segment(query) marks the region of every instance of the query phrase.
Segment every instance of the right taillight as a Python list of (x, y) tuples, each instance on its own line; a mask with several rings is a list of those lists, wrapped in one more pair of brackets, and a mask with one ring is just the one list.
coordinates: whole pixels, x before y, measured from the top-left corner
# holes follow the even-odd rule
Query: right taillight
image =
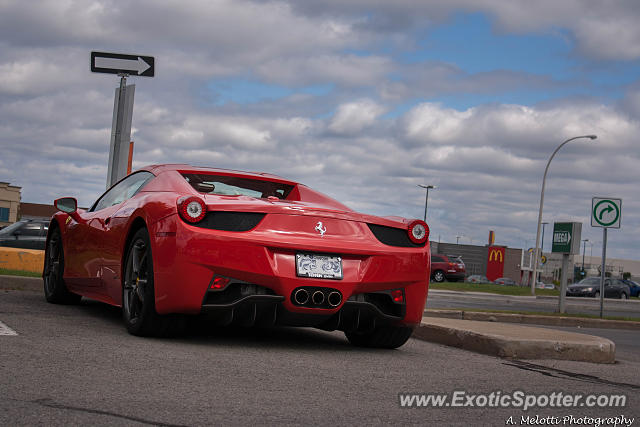
[(429, 229), (427, 225), (424, 221), (419, 220), (415, 220), (409, 225), (408, 230), (408, 234), (410, 239), (413, 243), (420, 244), (424, 243), (427, 241), (429, 233)]
[(192, 224), (196, 223), (200, 221), (205, 217), (207, 209), (205, 203), (199, 198), (195, 196), (187, 196), (177, 199), (177, 209), (179, 214), (181, 218), (187, 222)]

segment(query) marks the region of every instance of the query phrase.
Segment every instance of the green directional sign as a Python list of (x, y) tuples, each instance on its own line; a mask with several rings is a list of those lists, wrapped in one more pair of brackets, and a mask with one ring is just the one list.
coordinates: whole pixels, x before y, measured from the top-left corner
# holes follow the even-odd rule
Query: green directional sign
[(621, 214), (622, 212), (621, 207), (622, 199), (593, 197), (592, 199), (591, 222), (592, 227), (616, 228), (620, 228), (621, 222)]
[(554, 227), (552, 245), (552, 252), (557, 253), (578, 254), (579, 250), (581, 235), (581, 223), (565, 222), (567, 223), (554, 223)]

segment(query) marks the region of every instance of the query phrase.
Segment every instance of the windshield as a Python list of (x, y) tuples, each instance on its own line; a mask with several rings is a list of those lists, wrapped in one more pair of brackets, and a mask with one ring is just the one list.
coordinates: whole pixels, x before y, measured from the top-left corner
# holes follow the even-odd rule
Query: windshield
[(194, 174), (184, 173), (183, 175), (186, 181), (197, 191), (201, 193), (232, 196), (247, 196), (257, 198), (265, 198), (271, 196), (281, 199), (285, 199), (293, 189), (293, 185), (278, 182), (225, 175), (203, 174)]
[(583, 285), (599, 285), (600, 283), (600, 278), (592, 277), (591, 278), (587, 278), (580, 281), (578, 284)]

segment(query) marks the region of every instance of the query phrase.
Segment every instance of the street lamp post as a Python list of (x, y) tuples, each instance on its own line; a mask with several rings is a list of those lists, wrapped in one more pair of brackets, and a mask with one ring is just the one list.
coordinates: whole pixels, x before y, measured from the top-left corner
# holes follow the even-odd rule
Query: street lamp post
[(585, 275), (584, 271), (585, 261), (586, 246), (586, 243), (589, 242), (589, 239), (584, 239), (582, 240), (583, 244), (583, 248), (582, 267), (582, 275), (583, 279)]
[(537, 223), (537, 227), (533, 273), (533, 279), (531, 283), (531, 291), (532, 295), (535, 295), (535, 287), (537, 280), (537, 268), (539, 260), (539, 251), (542, 216), (546, 179), (549, 167), (552, 160), (556, 154), (563, 146), (571, 141), (582, 138), (586, 138), (594, 140), (598, 137), (595, 135), (583, 135), (570, 138), (566, 140), (557, 147), (550, 157), (546, 165), (543, 177), (539, 207), (539, 211)]
[(541, 250), (542, 254), (544, 251), (544, 242), (545, 226), (549, 223), (547, 222), (542, 222), (542, 233)]
[(426, 189), (425, 207), (424, 216), (424, 220), (426, 223), (427, 211), (428, 201), (429, 189), (435, 189), (438, 187), (431, 185), (426, 185), (418, 184), (418, 186)]

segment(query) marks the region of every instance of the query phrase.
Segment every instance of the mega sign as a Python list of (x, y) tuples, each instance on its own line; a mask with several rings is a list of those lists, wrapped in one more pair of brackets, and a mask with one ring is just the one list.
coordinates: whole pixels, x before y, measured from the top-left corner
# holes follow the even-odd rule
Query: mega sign
[(566, 223), (554, 223), (554, 227), (552, 245), (552, 252), (572, 254), (579, 254), (580, 250), (581, 228), (582, 223), (576, 223), (568, 222)]

